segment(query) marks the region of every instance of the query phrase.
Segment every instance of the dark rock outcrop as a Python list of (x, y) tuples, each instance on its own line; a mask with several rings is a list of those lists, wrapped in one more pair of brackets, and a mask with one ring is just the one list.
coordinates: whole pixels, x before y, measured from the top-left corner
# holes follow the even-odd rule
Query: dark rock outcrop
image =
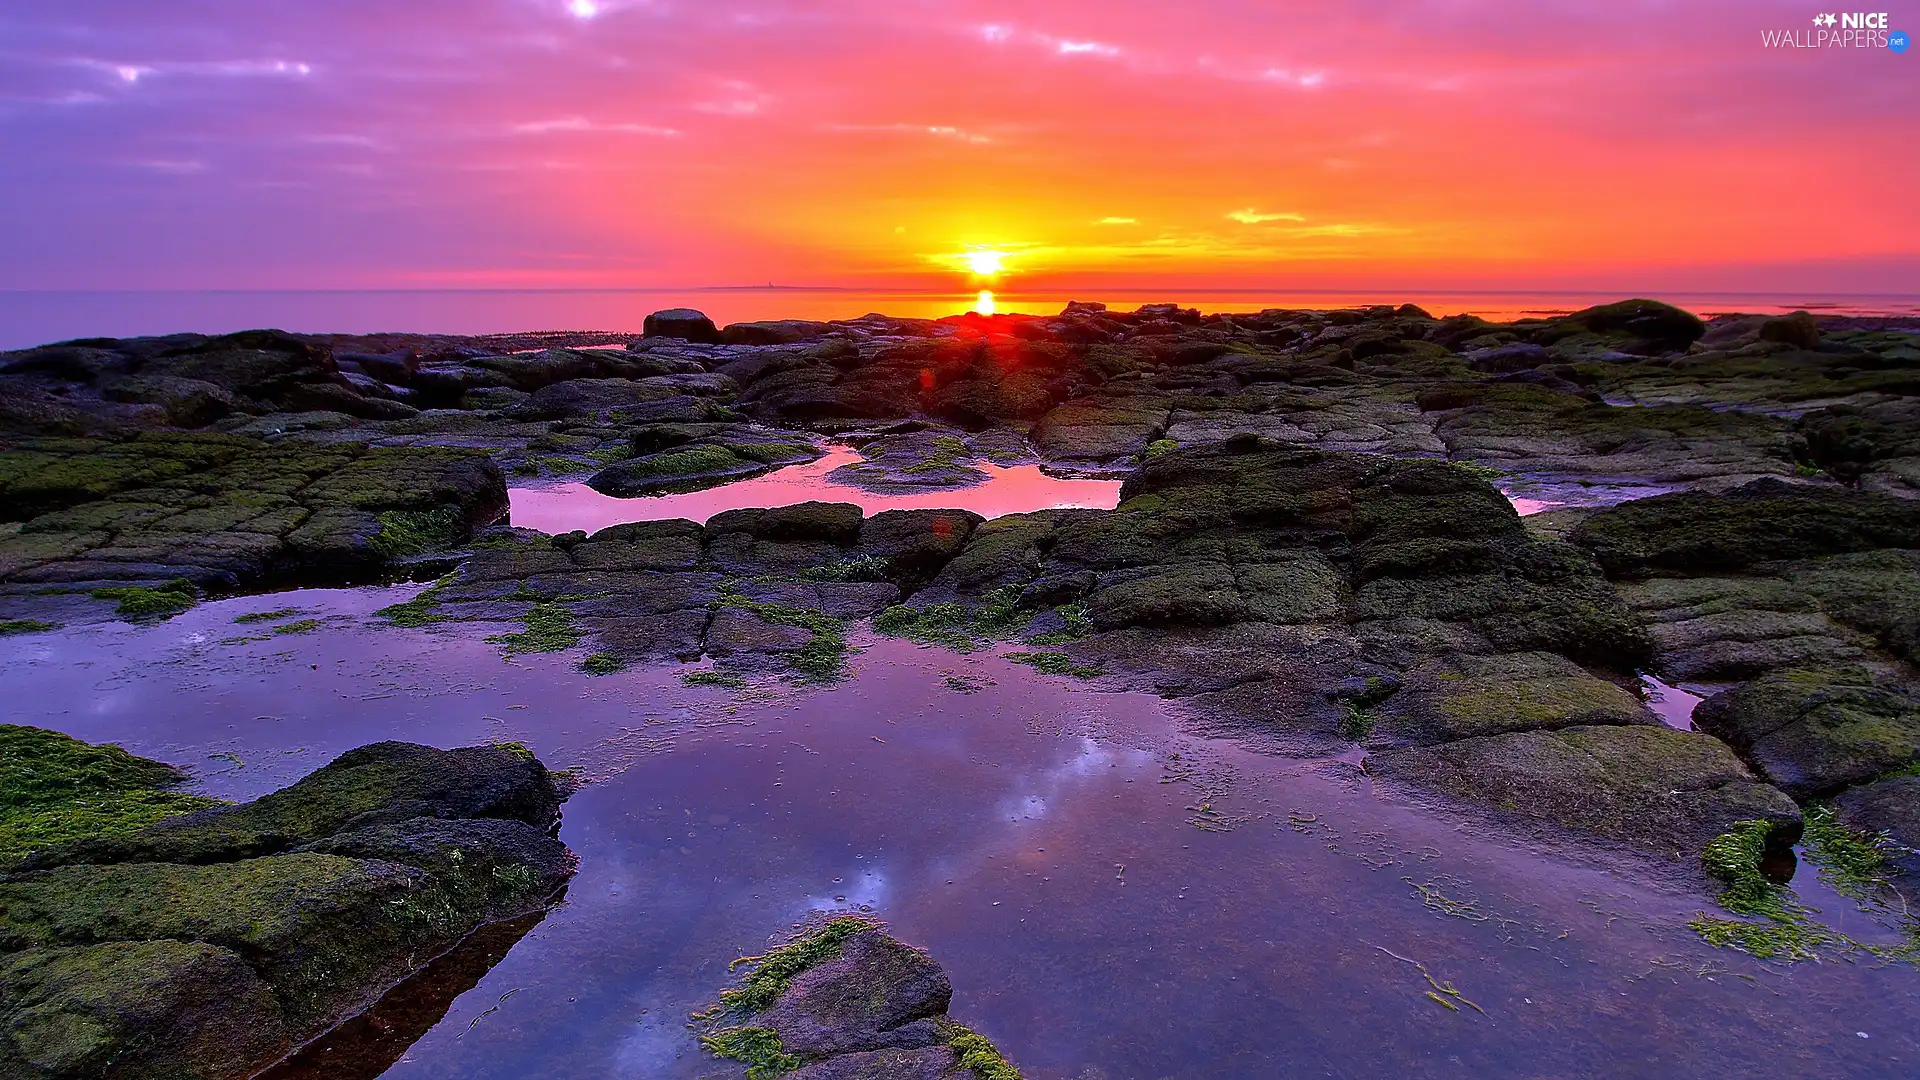
[(572, 875), (574, 858), (551, 833), (561, 796), (545, 769), (522, 750), (494, 747), (449, 751), (385, 742), (352, 751), (294, 786), (250, 803), (172, 817), (143, 830), (41, 848), (0, 874), (0, 1074), (25, 1077), (238, 1078), (253, 1075), (297, 1046), (371, 1005), (385, 990), (483, 924), (541, 909)]

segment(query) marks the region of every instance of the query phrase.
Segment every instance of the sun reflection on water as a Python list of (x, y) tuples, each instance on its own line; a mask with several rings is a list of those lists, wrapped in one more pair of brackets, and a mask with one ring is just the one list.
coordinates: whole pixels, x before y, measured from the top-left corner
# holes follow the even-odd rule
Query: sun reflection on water
[(987, 290), (982, 290), (977, 295), (973, 309), (977, 313), (984, 315), (994, 315), (996, 310), (994, 293)]

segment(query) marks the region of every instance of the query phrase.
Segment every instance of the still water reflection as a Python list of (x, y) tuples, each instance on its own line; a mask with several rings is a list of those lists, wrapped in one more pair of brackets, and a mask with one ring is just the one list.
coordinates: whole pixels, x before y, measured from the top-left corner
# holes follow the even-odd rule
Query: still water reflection
[[(587, 679), (566, 654), (503, 661), (472, 627), (415, 631), (373, 626), (368, 616), (409, 589), (295, 592), (208, 604), (153, 629), (108, 625), (0, 641), (10, 720), (49, 726), (191, 766), (213, 794), (248, 798), (289, 782), (353, 745), (389, 737), (448, 746), (512, 738), (593, 780), (567, 805), (562, 835), (583, 860), (565, 901), (483, 974), (452, 973), (452, 1002), (390, 1011), (426, 1021), (425, 1035), (375, 1065), (397, 1080), (736, 1076), (699, 1056), (683, 1024), (727, 978), (727, 960), (757, 949), (811, 908), (871, 905), (904, 938), (929, 947), (953, 975), (957, 1013), (997, 1040), (1034, 1080), (1234, 1080), (1276, 1076), (1669, 1077), (1898, 1077), (1920, 1070), (1920, 994), (1912, 971), (1840, 964), (1774, 968), (1700, 944), (1683, 926), (1701, 898), (1655, 890), (1631, 875), (1575, 866), (1376, 792), (1351, 766), (1281, 761), (1183, 733), (1177, 712), (1151, 696), (1091, 693), (1002, 660), (864, 639), (853, 679), (831, 690), (686, 688), (665, 668)], [(232, 619), (245, 612), (288, 608), (322, 619), (322, 632), (255, 642)], [(1414, 961), (1485, 1011), (1436, 1005)]]

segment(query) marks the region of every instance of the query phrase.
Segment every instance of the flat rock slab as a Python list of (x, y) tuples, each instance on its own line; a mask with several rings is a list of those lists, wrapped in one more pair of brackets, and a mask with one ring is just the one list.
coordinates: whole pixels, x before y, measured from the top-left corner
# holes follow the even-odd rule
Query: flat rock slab
[(1799, 809), (1782, 792), (1756, 779), (1725, 744), (1711, 737), (1653, 726), (1608, 726), (1525, 732), (1466, 739), (1431, 747), (1387, 751), (1369, 756), (1370, 770), (1383, 778), (1407, 782), (1535, 825), (1546, 824), (1623, 843), (1691, 865), (1707, 842), (1740, 821), (1762, 820), (1799, 825)]

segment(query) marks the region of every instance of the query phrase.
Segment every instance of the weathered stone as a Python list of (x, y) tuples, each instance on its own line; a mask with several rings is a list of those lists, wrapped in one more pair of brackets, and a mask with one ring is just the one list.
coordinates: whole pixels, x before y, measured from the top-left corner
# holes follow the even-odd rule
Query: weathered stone
[(1776, 671), (1706, 699), (1693, 713), (1696, 727), (1729, 743), (1764, 777), (1800, 799), (1820, 797), (1920, 761), (1920, 703), (1901, 687), (1876, 680), (1870, 672), (1854, 667), (1821, 670)]

